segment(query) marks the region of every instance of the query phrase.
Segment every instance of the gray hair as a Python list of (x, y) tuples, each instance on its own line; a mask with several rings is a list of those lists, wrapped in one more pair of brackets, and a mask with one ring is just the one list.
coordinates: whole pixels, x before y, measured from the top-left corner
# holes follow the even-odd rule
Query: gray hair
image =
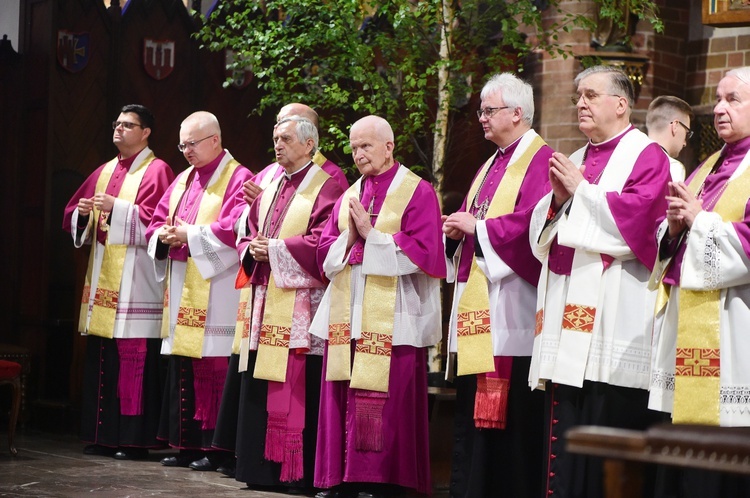
[(316, 153), (319, 143), (319, 137), (317, 128), (309, 119), (296, 115), (292, 115), (281, 120), (274, 126), (277, 127), (287, 122), (295, 122), (296, 124), (295, 131), (299, 142), (304, 143), (311, 139), (313, 140), (314, 145), (311, 151), (311, 157)]
[(574, 81), (576, 88), (582, 80), (594, 74), (605, 73), (609, 75), (610, 87), (608, 91), (615, 95), (624, 97), (628, 102), (630, 109), (633, 109), (635, 104), (635, 93), (633, 85), (631, 81), (625, 73), (617, 67), (604, 65), (598, 65), (586, 69), (577, 75)]
[(520, 79), (513, 74), (505, 72), (497, 74), (491, 77), (484, 86), (480, 94), (481, 100), (496, 93), (501, 92), (503, 100), (508, 107), (512, 109), (520, 108), (522, 113), (522, 118), (523, 122), (531, 126), (533, 122), (535, 106), (534, 108), (533, 90), (530, 84)]
[(736, 68), (729, 71), (725, 76), (732, 76), (738, 79), (744, 83), (750, 85), (750, 66), (743, 66), (745, 67)]

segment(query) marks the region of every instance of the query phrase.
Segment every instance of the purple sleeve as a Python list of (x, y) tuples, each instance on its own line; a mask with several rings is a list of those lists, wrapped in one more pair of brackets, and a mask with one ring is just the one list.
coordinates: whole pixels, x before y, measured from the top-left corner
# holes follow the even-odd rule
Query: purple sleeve
[(163, 161), (159, 159), (156, 159), (150, 163), (140, 184), (138, 193), (135, 200), (135, 204), (139, 206), (139, 218), (144, 225), (148, 226), (153, 218), (154, 212), (164, 193), (174, 179), (174, 174), (171, 168)]
[(236, 236), (234, 232), (234, 221), (233, 214), (245, 204), (242, 188), (243, 183), (253, 177), (253, 173), (247, 168), (240, 165), (235, 170), (231, 177), (225, 193), (222, 205), (217, 220), (210, 224), (211, 230), (218, 239), (224, 244), (230, 247), (235, 247), (236, 241)]
[(346, 176), (342, 170), (336, 164), (329, 160), (326, 161), (321, 168), (333, 178), (337, 182), (340, 187), (342, 192), (348, 190), (349, 184)]
[(657, 254), (657, 244), (654, 235), (658, 226), (658, 220), (662, 218), (667, 207), (665, 196), (667, 195), (667, 184), (670, 180), (669, 161), (658, 144), (652, 143), (641, 152), (621, 192), (606, 192), (607, 202), (619, 230), (627, 244), (641, 263), (651, 270)]
[(436, 194), (433, 188), (427, 181), (421, 180), (404, 213), (401, 224), (401, 230), (393, 236), (395, 242), (411, 261), (418, 266), (425, 273), (436, 278), (444, 278), (446, 274), (446, 269), (442, 236), (442, 227), (441, 214)]
[(182, 174), (186, 174), (182, 171), (167, 188), (161, 197), (153, 212), (151, 219), (146, 232), (146, 237), (149, 241), (153, 234), (165, 224), (166, 218), (170, 215), (169, 210), (169, 203), (172, 192), (178, 180)]
[(341, 187), (333, 177), (327, 180), (321, 189), (314, 204), (308, 229), (306, 234), (301, 236), (295, 236), (284, 239), (285, 244), (291, 255), (310, 276), (321, 281), (325, 281), (324, 275), (316, 262), (316, 251), (323, 231), (331, 215), (333, 207), (342, 192)]
[[(537, 285), (541, 269), (541, 265), (532, 252), (529, 243), (529, 231), (531, 216), (536, 205), (541, 198), (549, 192), (550, 188), (548, 171), (549, 167), (549, 159), (554, 151), (548, 146), (544, 146), (533, 158), (527, 170), (519, 191), (514, 211), (509, 214), (495, 218), (486, 220), (486, 226), (491, 245), (500, 258), (517, 274), (532, 285)], [(472, 241), (473, 249), (473, 237), (469, 237)]]
[(733, 225), (742, 245), (746, 255), (750, 258), (750, 198), (746, 203), (744, 220), (739, 222), (734, 222)]
[(106, 163), (100, 166), (92, 173), (88, 177), (71, 198), (64, 210), (64, 215), (62, 229), (70, 233), (71, 229), (72, 216), (77, 207), (80, 198), (90, 198), (94, 196), (98, 179)]

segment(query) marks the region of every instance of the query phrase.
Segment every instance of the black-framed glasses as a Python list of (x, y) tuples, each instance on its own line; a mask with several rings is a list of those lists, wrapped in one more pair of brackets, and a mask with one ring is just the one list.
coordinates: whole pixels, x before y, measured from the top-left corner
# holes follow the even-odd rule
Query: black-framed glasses
[(112, 128), (115, 129), (120, 126), (121, 126), (125, 129), (132, 130), (135, 126), (139, 127), (143, 128), (144, 127), (140, 124), (124, 121), (113, 121), (112, 124)]
[(476, 111), (478, 119), (480, 119), (484, 116), (490, 119), (497, 111), (509, 108), (509, 106), (503, 106), (501, 107), (487, 107), (480, 109)]
[(686, 140), (690, 140), (694, 134), (694, 131), (692, 130), (686, 125), (679, 120), (674, 120), (673, 123), (675, 122), (679, 124), (679, 125), (683, 127), (686, 133)]
[(601, 96), (614, 96), (619, 98), (623, 98), (622, 96), (615, 94), (608, 94), (604, 93), (600, 94), (592, 90), (587, 90), (583, 92), (573, 95), (570, 99), (572, 104), (576, 107), (581, 98), (584, 98), (584, 103), (587, 105), (595, 101)]
[(181, 143), (178, 144), (177, 147), (180, 152), (183, 152), (189, 148), (193, 149), (197, 146), (196, 145), (203, 141), (213, 137), (216, 134), (213, 134), (198, 140)]

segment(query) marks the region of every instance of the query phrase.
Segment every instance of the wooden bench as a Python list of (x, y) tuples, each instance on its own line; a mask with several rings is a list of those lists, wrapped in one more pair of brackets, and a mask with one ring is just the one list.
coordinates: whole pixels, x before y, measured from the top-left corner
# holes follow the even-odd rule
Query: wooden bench
[(636, 498), (642, 496), (642, 477), (644, 464), (657, 464), (702, 469), (729, 473), (750, 475), (750, 428), (728, 428), (700, 426), (661, 424), (644, 431), (631, 430), (594, 426), (573, 427), (566, 434), (566, 449), (571, 452), (604, 458), (605, 497), (610, 498)]

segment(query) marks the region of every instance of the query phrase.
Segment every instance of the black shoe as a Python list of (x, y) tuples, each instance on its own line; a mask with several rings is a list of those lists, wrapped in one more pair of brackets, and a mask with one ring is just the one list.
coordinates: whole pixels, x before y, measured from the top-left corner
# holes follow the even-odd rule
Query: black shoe
[(145, 448), (124, 447), (121, 448), (113, 455), (115, 459), (122, 460), (142, 460), (147, 459), (149, 455), (149, 451)]
[(177, 456), (166, 457), (161, 460), (161, 464), (168, 467), (188, 467), (191, 463), (197, 457), (194, 455), (183, 455), (181, 454)]
[(204, 457), (197, 460), (193, 461), (189, 464), (189, 468), (198, 471), (215, 471), (218, 466), (212, 463), (208, 456), (204, 456)]
[(88, 455), (109, 456), (113, 456), (117, 450), (114, 448), (100, 445), (96, 444), (91, 444), (84, 447), (83, 454)]
[(235, 465), (233, 464), (227, 463), (218, 467), (217, 467), (216, 471), (228, 477), (233, 478), (235, 477)]

